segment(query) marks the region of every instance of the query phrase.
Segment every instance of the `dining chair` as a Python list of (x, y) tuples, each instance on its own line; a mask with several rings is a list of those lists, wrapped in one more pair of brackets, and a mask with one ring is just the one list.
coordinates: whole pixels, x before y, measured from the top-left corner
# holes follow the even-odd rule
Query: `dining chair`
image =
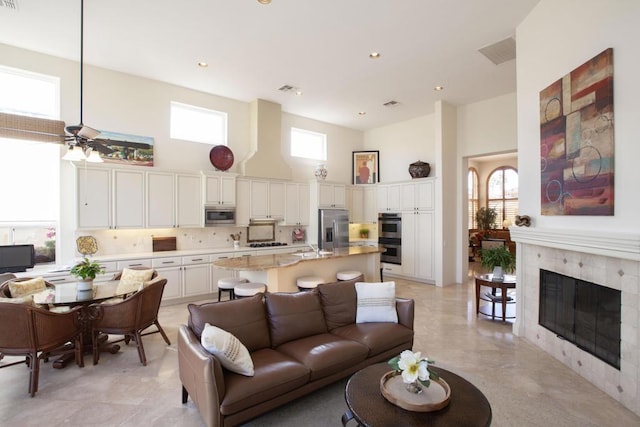
[[(18, 278), (14, 276), (16, 275), (10, 274), (14, 277), (8, 277), (4, 282), (0, 276), (0, 297), (7, 298), (13, 298), (10, 288), (10, 284), (29, 281), (35, 279), (32, 277), (24, 277)], [(44, 281), (45, 287), (48, 288), (54, 289), (55, 285), (45, 280)], [(0, 275), (1, 276), (5, 275)]]
[[(82, 355), (82, 331), (79, 319), (79, 307), (64, 313), (56, 313), (30, 305), (5, 302), (0, 302), (0, 351), (3, 355), (14, 356), (25, 356), (25, 360), (1, 365), (0, 368), (26, 363), (30, 372), (29, 386), (28, 390), (32, 398), (38, 390), (40, 359), (47, 359), (51, 356), (73, 352), (79, 368), (84, 366)], [(75, 344), (72, 346), (66, 346), (70, 342)]]
[[(164, 289), (167, 282), (167, 278), (157, 277), (144, 288), (125, 299), (121, 302), (110, 305), (99, 304), (91, 305), (97, 309), (97, 317), (92, 324), (93, 350), (93, 364), (97, 364), (99, 360), (99, 341), (98, 337), (100, 333), (125, 336), (121, 339), (109, 343), (111, 344), (122, 341), (128, 344), (130, 340), (135, 341), (141, 363), (146, 366), (146, 358), (142, 341), (142, 336), (159, 332), (168, 346), (171, 343), (158, 321), (158, 313)], [(141, 333), (152, 325), (156, 326), (157, 330), (145, 333)]]

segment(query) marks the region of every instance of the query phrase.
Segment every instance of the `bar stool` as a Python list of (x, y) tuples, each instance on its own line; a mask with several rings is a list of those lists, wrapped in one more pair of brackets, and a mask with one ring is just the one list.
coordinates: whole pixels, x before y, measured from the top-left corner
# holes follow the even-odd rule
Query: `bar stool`
[(221, 299), (221, 295), (223, 291), (229, 292), (229, 299), (234, 299), (235, 297), (234, 291), (234, 287), (239, 284), (248, 282), (248, 280), (244, 278), (228, 277), (218, 279), (218, 303)]
[(261, 292), (265, 293), (266, 289), (266, 285), (262, 283), (254, 282), (248, 282), (244, 283), (237, 284), (234, 288), (234, 292), (235, 298), (249, 297)]
[(337, 272), (336, 277), (338, 281), (346, 281), (353, 280), (359, 278), (364, 279), (362, 272), (355, 270), (344, 270), (346, 271), (341, 271)]
[(315, 276), (304, 276), (297, 279), (296, 282), (297, 286), (300, 291), (309, 291), (317, 287), (320, 284), (325, 282), (322, 278)]

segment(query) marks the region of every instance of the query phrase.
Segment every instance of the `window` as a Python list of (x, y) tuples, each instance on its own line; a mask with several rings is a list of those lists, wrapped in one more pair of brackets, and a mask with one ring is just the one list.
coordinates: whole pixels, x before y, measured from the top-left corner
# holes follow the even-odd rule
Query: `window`
[(469, 168), (468, 173), (468, 185), (467, 183), (468, 190), (468, 225), (469, 229), (476, 229), (477, 225), (475, 217), (477, 212), (479, 208), (479, 184), (478, 173), (475, 168)]
[(326, 161), (327, 155), (326, 135), (306, 130), (294, 128), (291, 128), (291, 156), (322, 161)]
[(498, 212), (497, 226), (500, 227), (505, 220), (515, 223), (515, 217), (518, 213), (518, 174), (516, 170), (510, 167), (502, 167), (493, 171), (489, 176), (487, 183), (488, 205), (489, 208), (493, 208)]
[(215, 145), (227, 145), (227, 113), (217, 111), (175, 102), (171, 102), (170, 133), (170, 138)]
[(41, 118), (58, 119), (60, 102), (59, 96), (60, 78), (34, 73), (23, 70), (0, 66), (0, 108), (0, 112), (23, 115)]

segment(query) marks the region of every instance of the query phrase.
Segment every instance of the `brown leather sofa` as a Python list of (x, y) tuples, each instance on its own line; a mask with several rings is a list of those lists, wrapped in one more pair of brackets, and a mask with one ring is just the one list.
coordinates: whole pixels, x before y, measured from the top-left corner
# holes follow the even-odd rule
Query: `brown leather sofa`
[[(191, 396), (207, 426), (235, 426), (338, 380), (374, 363), (386, 361), (413, 345), (414, 300), (396, 298), (398, 323), (355, 323), (357, 299), (354, 280), (320, 285), (312, 292), (258, 294), (250, 298), (198, 305), (190, 304), (188, 325), (181, 325), (178, 335), (179, 374), (183, 386), (182, 390), (183, 404)], [(252, 378), (225, 370), (218, 360), (201, 346), (200, 338), (206, 322), (230, 332), (242, 342), (250, 352), (255, 372)]]

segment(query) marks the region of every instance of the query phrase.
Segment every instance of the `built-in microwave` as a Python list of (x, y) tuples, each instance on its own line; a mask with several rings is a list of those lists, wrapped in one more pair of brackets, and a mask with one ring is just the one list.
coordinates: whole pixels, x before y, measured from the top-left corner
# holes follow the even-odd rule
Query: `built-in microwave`
[(204, 222), (205, 226), (215, 226), (224, 225), (235, 224), (236, 220), (236, 211), (234, 207), (214, 206), (205, 206), (204, 213)]

